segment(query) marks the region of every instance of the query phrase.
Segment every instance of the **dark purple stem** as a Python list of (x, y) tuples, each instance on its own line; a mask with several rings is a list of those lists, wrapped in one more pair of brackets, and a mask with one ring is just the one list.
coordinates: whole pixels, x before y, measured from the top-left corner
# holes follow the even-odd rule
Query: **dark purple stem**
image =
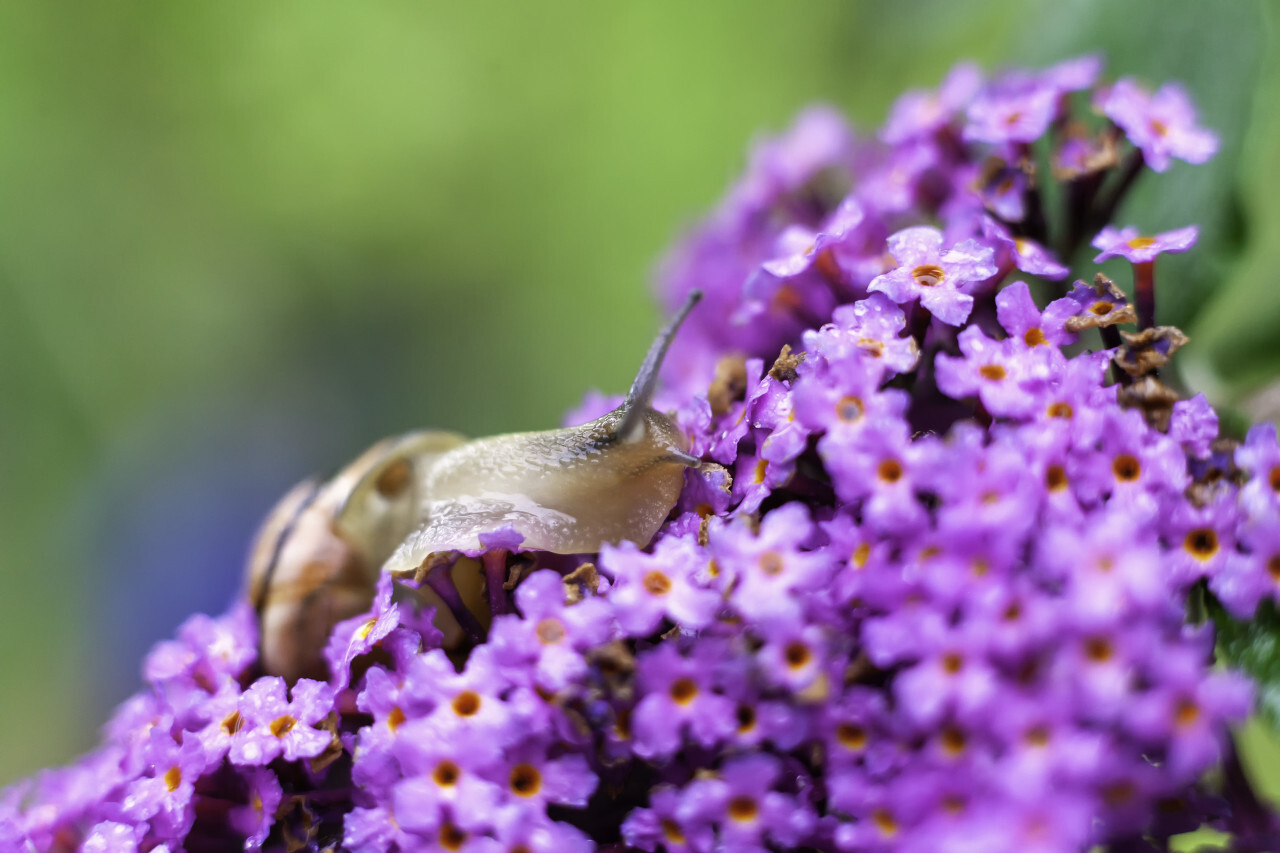
[[(1118, 350), (1123, 344), (1119, 330), (1114, 326), (1106, 326), (1099, 329), (1104, 349), (1111, 350)], [(1130, 385), (1133, 379), (1129, 374), (1113, 362), (1111, 366), (1112, 380), (1122, 385)]]
[(1070, 257), (1079, 247), (1079, 243), (1102, 228), (1111, 221), (1121, 203), (1143, 170), (1145, 161), (1141, 150), (1135, 149), (1130, 154), (1123, 165), (1121, 174), (1116, 181), (1113, 190), (1093, 208), (1086, 220), (1085, 227), (1081, 229), (1075, 244), (1068, 247), (1069, 251), (1064, 257)]
[(425, 579), (425, 584), (443, 600), (472, 642), (478, 644), (484, 642), (485, 632), (483, 627), (463, 602), (456, 586), (452, 579), (452, 572), (457, 562), (437, 564), (431, 568)]
[(505, 585), (507, 578), (507, 558), (508, 552), (504, 550), (485, 552), (482, 558), (486, 580), (487, 591), (491, 614), (495, 616), (510, 612), (509, 601)]
[(1138, 324), (1140, 329), (1152, 328), (1155, 324), (1154, 260), (1146, 262), (1133, 264), (1135, 289), (1135, 302), (1138, 318)]
[(1017, 169), (1022, 170), (1027, 180), (1026, 188), (1024, 192), (1024, 208), (1026, 212), (1023, 223), (1025, 234), (1033, 240), (1043, 245), (1047, 243), (1048, 235), (1042, 194), (1040, 190), (1030, 144), (1019, 145)]

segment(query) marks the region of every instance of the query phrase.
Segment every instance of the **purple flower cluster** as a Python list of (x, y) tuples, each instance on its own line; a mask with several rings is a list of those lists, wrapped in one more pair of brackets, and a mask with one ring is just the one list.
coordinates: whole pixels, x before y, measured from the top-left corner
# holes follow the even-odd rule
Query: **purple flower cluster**
[[(678, 247), (663, 271), (662, 290), (672, 304), (699, 287), (707, 297), (676, 341), (660, 396), (702, 461), (653, 543), (623, 543), (573, 557), (527, 552), (506, 556), (512, 601), (490, 588), (494, 610), (466, 611), (458, 594), (421, 602), (427, 590), (384, 578), (370, 612), (337, 626), (326, 651), (331, 681), (286, 683), (257, 671), (254, 615), (241, 606), (219, 620), (196, 616), (146, 661), (147, 689), (120, 708), (96, 754), (13, 788), (0, 799), (0, 846), (36, 850), (136, 851), (247, 848), (378, 851), (780, 850), (907, 851), (1163, 849), (1169, 837), (1209, 822), (1245, 837), (1231, 795), (1204, 786), (1203, 773), (1231, 753), (1228, 727), (1249, 714), (1253, 687), (1245, 676), (1215, 666), (1213, 625), (1188, 617), (1188, 602), (1210, 594), (1242, 620), (1280, 590), (1280, 447), (1273, 427), (1256, 427), (1239, 447), (1219, 436), (1217, 415), (1201, 396), (1182, 400), (1159, 376), (1184, 336), (1154, 323), (1154, 255), (1191, 248), (1194, 228), (1150, 238), (1108, 224), (1137, 167), (1164, 171), (1172, 157), (1202, 163), (1217, 145), (1176, 86), (1149, 95), (1128, 79), (1094, 92), (1102, 63), (1089, 56), (1034, 73), (1017, 71), (986, 81), (971, 65), (957, 68), (937, 91), (905, 95), (878, 138), (859, 138), (830, 110), (807, 111), (785, 136), (762, 144), (720, 209)], [(1106, 278), (1060, 285), (1083, 242), (1133, 262), (1140, 313)], [(507, 530), (485, 542), (488, 579), (516, 542)], [(441, 633), (433, 619), (448, 611), (467, 630)], [(1266, 820), (1245, 849), (1267, 849)]]

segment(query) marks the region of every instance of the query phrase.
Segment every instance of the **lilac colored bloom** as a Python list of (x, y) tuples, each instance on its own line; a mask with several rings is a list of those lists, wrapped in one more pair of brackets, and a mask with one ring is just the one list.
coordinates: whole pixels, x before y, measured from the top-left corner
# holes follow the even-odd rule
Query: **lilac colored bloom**
[(145, 761), (154, 774), (137, 779), (127, 787), (121, 811), (135, 821), (148, 821), (153, 831), (162, 839), (179, 840), (185, 836), (196, 818), (192, 803), (195, 782), (210, 766), (209, 757), (197, 739), (191, 738), (179, 745), (167, 731), (153, 730), (144, 751)]
[(935, 362), (939, 390), (957, 400), (976, 394), (991, 414), (1004, 417), (1022, 417), (1031, 414), (1037, 402), (1037, 393), (1052, 377), (1055, 365), (1050, 348), (1016, 348), (1011, 340), (996, 342), (986, 337), (977, 326), (970, 326), (959, 335), (958, 342), (964, 357), (953, 357), (940, 353)]
[(1168, 435), (1180, 442), (1190, 455), (1202, 458), (1207, 458), (1211, 454), (1212, 442), (1218, 437), (1219, 423), (1217, 414), (1209, 404), (1203, 394), (1198, 394), (1188, 400), (1181, 400), (1173, 404)]
[(901, 96), (891, 109), (880, 137), (887, 143), (896, 144), (918, 137), (929, 136), (944, 128), (960, 110), (964, 109), (977, 91), (983, 81), (980, 69), (972, 63), (961, 63), (951, 70), (937, 91), (912, 91)]
[(748, 359), (742, 364), (747, 394), (742, 402), (733, 404), (729, 410), (714, 423), (717, 429), (712, 440), (704, 450), (714, 461), (727, 465), (731, 464), (736, 460), (743, 439), (751, 428), (751, 421), (748, 415), (756, 398), (768, 389), (761, 381), (764, 371), (764, 362), (760, 359)]
[(1059, 93), (1052, 86), (1034, 85), (1010, 90), (1005, 87), (996, 87), (978, 96), (968, 109), (968, 121), (964, 130), (965, 139), (995, 144), (1016, 143), (1029, 143), (1043, 135), (1057, 114)]
[[(145, 825), (131, 824), (107, 820), (95, 825), (85, 839), (80, 849), (84, 853), (137, 853), (145, 831)], [(15, 846), (15, 850), (25, 848)]]
[(789, 385), (767, 374), (762, 381), (764, 388), (761, 394), (753, 398), (750, 415), (753, 426), (770, 431), (761, 445), (760, 457), (771, 463), (791, 463), (805, 448), (810, 432), (804, 425), (795, 419)]
[(976, 190), (986, 211), (1002, 220), (1010, 222), (1020, 222), (1026, 217), (1026, 198), (1029, 187), (1029, 182), (1025, 171), (995, 158), (978, 171), (977, 175), (969, 180)]
[(393, 582), (390, 574), (385, 574), (379, 579), (377, 591), (369, 615), (359, 615), (336, 625), (325, 650), (325, 658), (335, 683), (343, 686), (349, 682), (352, 661), (371, 651), (390, 635), (400, 622), (400, 606), (392, 602)]
[(771, 756), (758, 754), (734, 759), (726, 763), (719, 778), (696, 779), (684, 792), (685, 808), (717, 824), (719, 843), (727, 849), (750, 851), (766, 851), (765, 841), (793, 848), (804, 840), (816, 825), (815, 816), (793, 798), (772, 789), (780, 772), (779, 762)]
[(801, 226), (791, 226), (779, 236), (779, 247), (785, 250), (775, 259), (765, 262), (762, 266), (765, 271), (779, 278), (792, 278), (806, 271), (815, 264), (820, 264), (824, 253), (843, 242), (846, 236), (862, 222), (865, 216), (861, 206), (855, 199), (848, 199), (837, 209), (821, 231), (815, 233)]
[(613, 637), (612, 621), (614, 617), (605, 601), (597, 599), (587, 599), (566, 607), (564, 581), (557, 572), (539, 571), (523, 581), (516, 593), (517, 605), (523, 618), (498, 617), (491, 631), (490, 640), (497, 662), (514, 667), (531, 667), (538, 686), (553, 692), (564, 689), (585, 675), (587, 667), (583, 652), (606, 642)]
[(1060, 309), (1072, 315), (1069, 319), (1067, 327), (1069, 331), (1078, 332), (1087, 328), (1102, 327), (1136, 320), (1135, 312), (1125, 295), (1118, 289), (1106, 282), (1092, 286), (1077, 280), (1067, 296), (1055, 301), (1050, 307), (1061, 304)]
[(654, 789), (649, 808), (635, 809), (622, 824), (622, 836), (628, 845), (642, 849), (656, 850), (660, 845), (671, 853), (711, 849), (714, 842), (714, 831), (710, 819), (698, 809), (690, 807), (683, 793), (672, 787), (664, 785)]
[(317, 756), (329, 746), (332, 740), (331, 733), (314, 727), (328, 715), (333, 705), (333, 692), (326, 684), (301, 678), (290, 691), (292, 698), (286, 701), (286, 686), (283, 679), (276, 677), (263, 677), (245, 690), (239, 707), (244, 727), (238, 738), (232, 740), (229, 757), (233, 763), (241, 765), (264, 765), (282, 755), (289, 761)]
[(592, 853), (596, 848), (593, 842), (582, 832), (563, 822), (550, 820), (539, 813), (532, 813), (528, 810), (507, 806), (498, 809), (493, 821), (493, 836), (496, 842), (493, 849), (502, 853)]
[(1216, 153), (1219, 141), (1213, 133), (1197, 125), (1195, 111), (1185, 91), (1177, 84), (1167, 83), (1152, 95), (1129, 78), (1123, 78), (1112, 85), (1098, 100), (1100, 110), (1124, 130), (1130, 141), (1143, 153), (1146, 164), (1156, 172), (1164, 172), (1174, 157), (1192, 163), (1204, 163)]
[(394, 790), (393, 799), (398, 819), (405, 829), (418, 834), (434, 834), (449, 817), (449, 810), (465, 804), (474, 805), (477, 813), (502, 801), (504, 784), (490, 778), (501, 773), (503, 754), (498, 742), (488, 738), (466, 739), (464, 735), (446, 739), (438, 736), (429, 720), (423, 718), (405, 722), (398, 734), (396, 758), (402, 777), (393, 779), (388, 787)]
[(1167, 761), (1174, 772), (1181, 774), (1194, 773), (1212, 764), (1220, 755), (1223, 732), (1212, 725), (1211, 720), (1221, 718), (1241, 718), (1249, 712), (1252, 696), (1251, 685), (1237, 673), (1211, 673), (1206, 677), (1202, 674), (1200, 661), (1193, 658), (1194, 650), (1187, 649), (1166, 656), (1155, 665), (1161, 672), (1157, 682), (1160, 686), (1139, 698), (1130, 709), (1126, 722), (1138, 737), (1167, 745)]
[(1081, 629), (1109, 625), (1119, 620), (1154, 611), (1169, 599), (1167, 581), (1162, 569), (1160, 552), (1155, 547), (1154, 536), (1144, 537), (1147, 541), (1135, 544), (1131, 535), (1136, 519), (1125, 515), (1110, 514), (1090, 524), (1088, 541), (1081, 542), (1076, 526), (1055, 526), (1046, 531), (1037, 555), (1043, 570), (1049, 578), (1067, 583), (1063, 615), (1070, 616)]
[(637, 662), (637, 684), (642, 696), (634, 711), (633, 720), (636, 754), (646, 758), (662, 758), (672, 755), (679, 749), (686, 731), (693, 742), (705, 748), (710, 747), (730, 734), (735, 724), (735, 704), (716, 690), (714, 681), (715, 663), (721, 650), (708, 644), (695, 647), (687, 658), (672, 644), (665, 643), (643, 655)]
[(926, 516), (916, 494), (915, 470), (927, 450), (927, 444), (911, 442), (908, 426), (901, 421), (879, 418), (869, 423), (856, 438), (839, 433), (830, 433), (819, 442), (819, 452), (830, 471), (837, 496), (848, 502), (864, 501), (863, 512), (867, 522), (879, 529), (900, 532), (917, 529), (924, 524)]
[(1091, 244), (1101, 250), (1094, 260), (1096, 264), (1113, 257), (1122, 257), (1136, 264), (1153, 262), (1160, 254), (1185, 252), (1195, 244), (1199, 229), (1195, 225), (1158, 234), (1153, 237), (1140, 236), (1136, 227), (1129, 226), (1119, 229), (1108, 226), (1101, 230)]
[(463, 730), (506, 743), (514, 738), (512, 709), (500, 698), (500, 694), (510, 685), (492, 647), (484, 646), (484, 654), (472, 654), (463, 672), (458, 672), (442, 650), (431, 650), (415, 659), (406, 678), (406, 691), (421, 703), (429, 704), (431, 708), (426, 717), (437, 737), (453, 737)]
[(1259, 519), (1274, 517), (1280, 506), (1280, 444), (1277, 440), (1277, 431), (1274, 423), (1263, 423), (1253, 426), (1249, 431), (1243, 445), (1236, 450), (1234, 457), (1235, 464), (1250, 476), (1240, 492), (1240, 502), (1252, 518)]
[(970, 104), (964, 138), (995, 144), (1014, 143), (1028, 144), (1041, 137), (1059, 115), (1061, 97), (1070, 92), (1091, 87), (1101, 68), (1101, 59), (1095, 55), (1068, 60), (1037, 74), (1010, 72), (996, 79)]
[(1210, 588), (1232, 614), (1241, 619), (1252, 618), (1259, 604), (1264, 601), (1280, 601), (1280, 525), (1274, 517), (1267, 523), (1252, 523), (1240, 531), (1241, 543), (1245, 550), (1227, 553), (1220, 569), (1209, 578)]
[(983, 217), (982, 236), (993, 243), (996, 249), (996, 262), (999, 267), (1004, 268), (1010, 265), (1025, 273), (1052, 280), (1059, 280), (1069, 275), (1069, 269), (1058, 261), (1050, 251), (1035, 241), (1022, 237), (1013, 237), (1005, 227), (989, 217)]
[(921, 140), (893, 147), (887, 151), (880, 152), (876, 162), (870, 167), (860, 183), (858, 197), (868, 213), (870, 222), (904, 214), (914, 208), (937, 176), (938, 169), (945, 168), (942, 153), (934, 142)]
[[(848, 441), (854, 443), (866, 428), (884, 418), (900, 418), (908, 405), (907, 395), (895, 390), (879, 390), (885, 371), (881, 360), (861, 347), (832, 356), (830, 348), (825, 347), (817, 353), (823, 360), (819, 363), (806, 362), (792, 392), (794, 412), (797, 420), (811, 432), (824, 432), (835, 441)], [(909, 353), (900, 350), (897, 357), (915, 359), (918, 350), (912, 345)]]
[(643, 636), (655, 630), (665, 618), (692, 629), (704, 627), (711, 622), (720, 606), (720, 593), (699, 583), (697, 577), (710, 561), (696, 542), (685, 538), (669, 537), (660, 541), (652, 554), (645, 554), (628, 543), (617, 548), (607, 547), (601, 553), (603, 568), (614, 575), (615, 586), (608, 595), (621, 628), (630, 635)]
[(754, 535), (742, 521), (712, 533), (710, 547), (719, 568), (734, 586), (731, 601), (736, 610), (755, 621), (766, 623), (774, 619), (791, 620), (798, 618), (803, 609), (802, 596), (804, 592), (821, 587), (829, 575), (830, 563), (825, 554), (801, 549), (813, 530), (808, 511), (802, 505), (790, 504), (767, 514)]
[(573, 754), (551, 757), (547, 755), (546, 745), (530, 738), (503, 753), (503, 761), (490, 767), (486, 774), (491, 780), (505, 788), (511, 801), (522, 804), (527, 810), (542, 812), (548, 804), (580, 808), (585, 807), (599, 780), (583, 755)]
[[(884, 374), (907, 373), (915, 368), (919, 357), (919, 348), (915, 339), (902, 335), (907, 321), (902, 310), (883, 294), (875, 293), (851, 305), (840, 306), (833, 311), (833, 322), (825, 325), (816, 331), (807, 331), (803, 338), (806, 352), (812, 357), (819, 357), (826, 362), (837, 362), (860, 353), (871, 359), (867, 366), (880, 365)], [(807, 365), (806, 373), (817, 368)]]
[(893, 690), (909, 720), (923, 727), (931, 727), (940, 722), (945, 714), (955, 714), (959, 720), (973, 721), (986, 710), (996, 695), (997, 681), (995, 672), (985, 659), (985, 637), (977, 630), (950, 629), (933, 622), (925, 622), (921, 659), (901, 672), (894, 681)]
[(873, 280), (868, 290), (883, 292), (898, 304), (918, 301), (936, 318), (949, 325), (958, 326), (969, 316), (974, 300), (967, 290), (994, 275), (993, 250), (974, 241), (967, 241), (944, 251), (942, 234), (934, 228), (918, 227), (898, 232), (888, 239), (888, 249), (899, 264), (898, 268)]
[(1052, 303), (1041, 313), (1031, 298), (1029, 289), (1025, 282), (1016, 281), (1003, 288), (996, 297), (997, 315), (1000, 324), (1008, 334), (1029, 348), (1048, 345), (1063, 346), (1075, 342), (1077, 336), (1065, 330), (1066, 320), (1076, 312), (1068, 304), (1071, 300), (1058, 300)]
[(773, 462), (762, 455), (741, 455), (737, 461), (732, 488), (733, 497), (737, 499), (737, 513), (755, 513), (774, 490), (785, 486), (791, 479), (795, 470), (794, 464), (788, 461)]
[(276, 812), (283, 798), (283, 790), (276, 776), (265, 768), (255, 767), (246, 771), (249, 790), (248, 804), (232, 809), (229, 820), (233, 828), (243, 836), (246, 850), (259, 846), (265, 841), (274, 823)]
[(798, 693), (816, 685), (823, 687), (821, 681), (827, 661), (827, 633), (817, 625), (804, 628), (795, 625), (780, 625), (775, 623), (761, 628), (766, 635), (766, 641), (759, 651), (757, 661), (767, 683)]
[(1226, 497), (1221, 497), (1201, 507), (1185, 504), (1176, 505), (1168, 515), (1161, 519), (1162, 532), (1169, 547), (1167, 571), (1180, 583), (1190, 586), (1195, 580), (1212, 577), (1220, 571), (1229, 554), (1235, 550), (1235, 533), (1242, 520), (1242, 514), (1236, 501)]

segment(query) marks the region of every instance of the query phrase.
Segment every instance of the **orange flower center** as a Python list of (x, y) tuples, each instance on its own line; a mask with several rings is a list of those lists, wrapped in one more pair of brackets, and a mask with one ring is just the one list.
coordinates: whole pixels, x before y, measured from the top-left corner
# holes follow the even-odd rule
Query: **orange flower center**
[(916, 266), (912, 272), (912, 277), (918, 286), (925, 287), (933, 287), (942, 283), (945, 279), (945, 272), (943, 268), (937, 265), (930, 264)]

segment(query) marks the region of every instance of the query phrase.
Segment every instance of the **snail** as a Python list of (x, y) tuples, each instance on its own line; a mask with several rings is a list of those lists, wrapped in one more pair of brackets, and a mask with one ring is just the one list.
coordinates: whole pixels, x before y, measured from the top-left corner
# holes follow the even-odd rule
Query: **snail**
[[(598, 552), (603, 544), (627, 540), (647, 545), (679, 499), (686, 468), (700, 465), (671, 419), (651, 406), (659, 368), (676, 331), (702, 295), (696, 290), (659, 334), (647, 354), (623, 404), (606, 415), (579, 426), (469, 440), (448, 431), (420, 431), (377, 443), (327, 482), (305, 481), (286, 494), (268, 515), (254, 541), (246, 569), (248, 595), (261, 621), (261, 663), (265, 672), (287, 678), (326, 677), (323, 648), (334, 625), (369, 608), (380, 570), (398, 576), (412, 575), (442, 552), (481, 551), (480, 535), (510, 527), (522, 536), (521, 549), (566, 554)], [(473, 584), (459, 583), (462, 602), (473, 612), (478, 604), (478, 574)], [(494, 601), (496, 574), (488, 573), (490, 601)], [(447, 636), (457, 625), (439, 625)], [(437, 618), (448, 610), (437, 606)]]

